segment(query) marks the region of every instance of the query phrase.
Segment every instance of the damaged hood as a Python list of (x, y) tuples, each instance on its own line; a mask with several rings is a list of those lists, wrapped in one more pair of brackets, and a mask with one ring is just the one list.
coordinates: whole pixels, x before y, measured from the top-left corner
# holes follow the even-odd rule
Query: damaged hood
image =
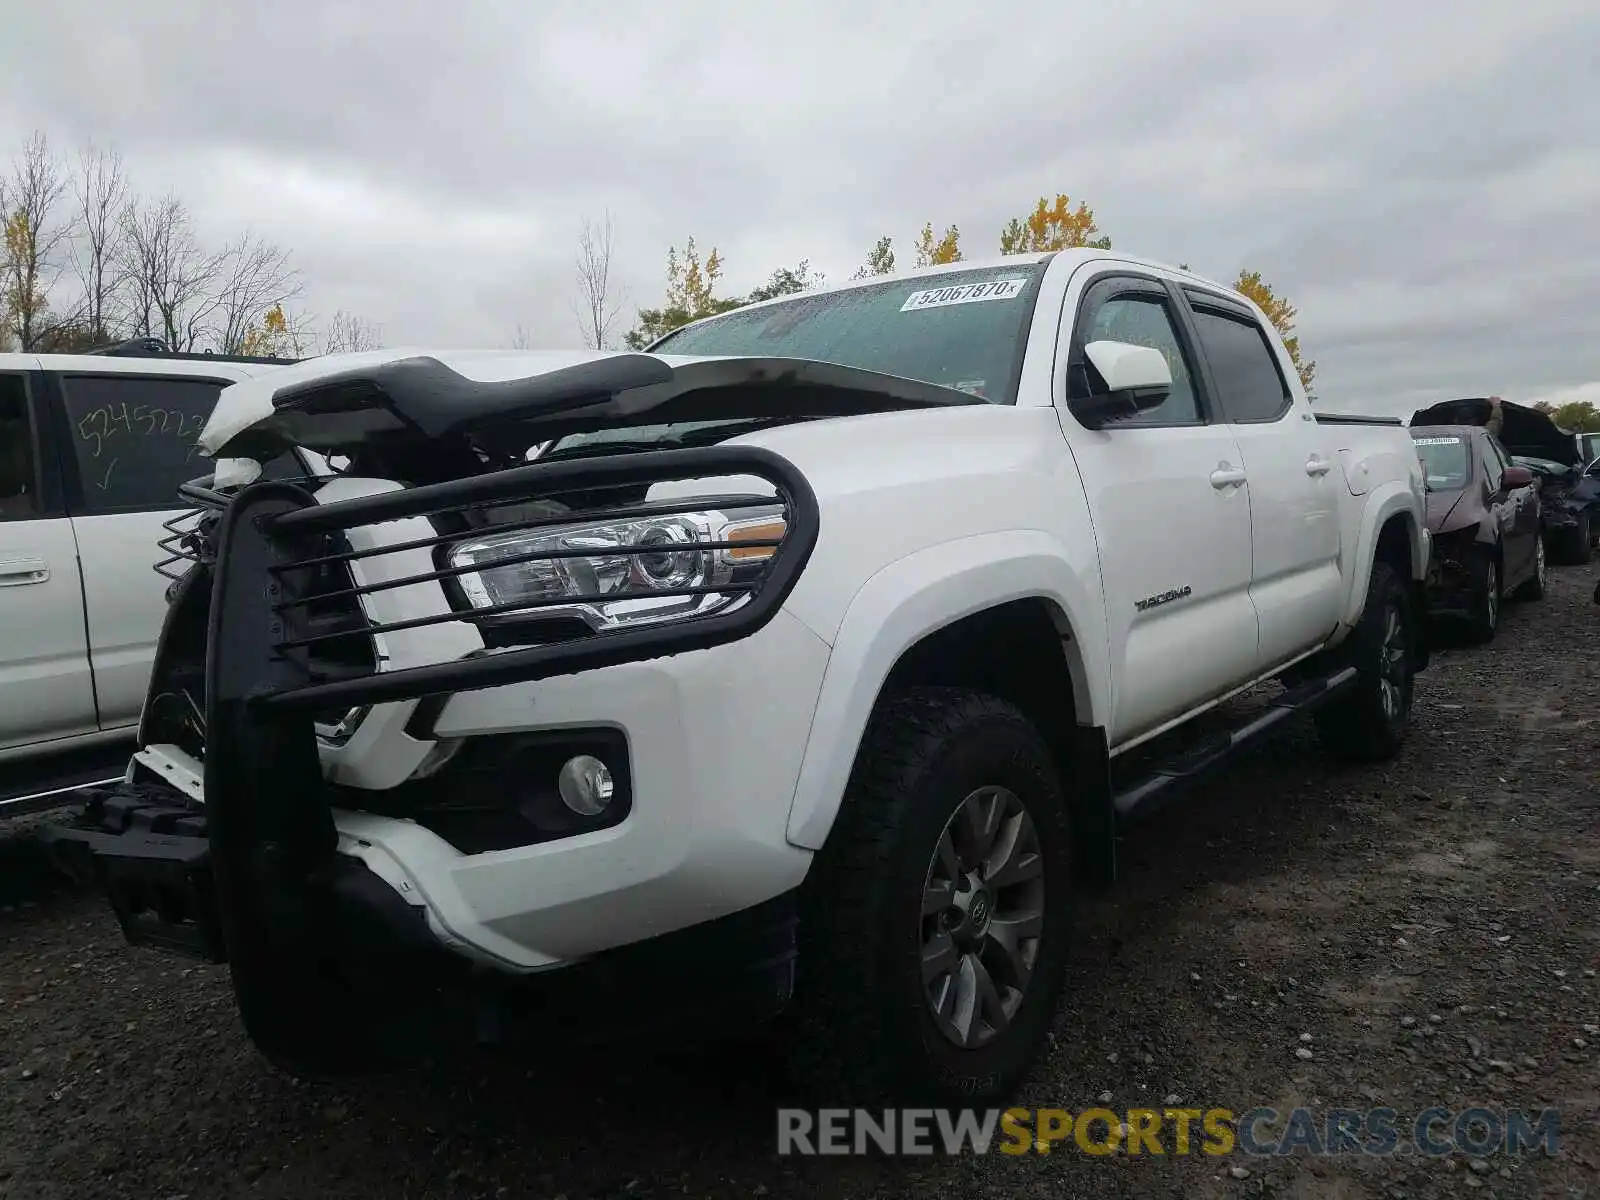
[(986, 405), (986, 401), (955, 389), (814, 360), (746, 357), (687, 357), (644, 353), (438, 352), (393, 350), (321, 357), (225, 388), (197, 442), (202, 453), (214, 458), (265, 459), (295, 446), (325, 454), (346, 454), (372, 446), (470, 442), (494, 436), (541, 440), (629, 424), (779, 416), (827, 417), (922, 408)]
[(1510, 454), (1549, 459), (1569, 466), (1578, 464), (1580, 459), (1573, 435), (1560, 429), (1549, 417), (1536, 409), (1506, 401), (1487, 398), (1468, 398), (1442, 402), (1415, 412), (1410, 421), (1411, 426), (1465, 425), (1490, 427), (1496, 407), (1500, 415), (1499, 440)]
[(1426, 498), (1425, 523), (1431, 533), (1447, 532), (1451, 525), (1451, 518), (1459, 513), (1456, 525), (1464, 524), (1469, 515), (1475, 521), (1480, 507), (1475, 503), (1467, 500), (1470, 487), (1450, 491), (1428, 492)]

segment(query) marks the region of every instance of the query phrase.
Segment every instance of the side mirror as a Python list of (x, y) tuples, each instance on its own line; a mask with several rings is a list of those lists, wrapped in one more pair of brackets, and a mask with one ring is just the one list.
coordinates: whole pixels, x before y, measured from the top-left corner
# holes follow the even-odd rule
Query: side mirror
[(1160, 406), (1170, 395), (1172, 384), (1171, 368), (1164, 354), (1155, 348), (1116, 341), (1104, 340), (1088, 343), (1084, 349), (1087, 365), (1103, 387), (1091, 387), (1089, 394), (1069, 398), (1069, 409), (1087, 428), (1098, 429), (1120, 418), (1126, 418)]
[(1507, 490), (1532, 485), (1535, 476), (1530, 468), (1513, 464), (1504, 468), (1502, 479), (1502, 487)]

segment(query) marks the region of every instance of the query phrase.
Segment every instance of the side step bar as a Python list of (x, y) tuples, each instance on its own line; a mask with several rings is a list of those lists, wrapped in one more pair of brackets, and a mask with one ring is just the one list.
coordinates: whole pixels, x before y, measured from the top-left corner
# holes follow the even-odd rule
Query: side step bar
[(1346, 692), (1358, 680), (1355, 667), (1345, 667), (1325, 677), (1285, 690), (1259, 715), (1238, 729), (1220, 735), (1165, 762), (1146, 777), (1114, 794), (1113, 806), (1119, 825), (1133, 824), (1160, 810), (1209, 776), (1224, 769), (1275, 732), (1286, 721), (1298, 715), (1315, 710)]

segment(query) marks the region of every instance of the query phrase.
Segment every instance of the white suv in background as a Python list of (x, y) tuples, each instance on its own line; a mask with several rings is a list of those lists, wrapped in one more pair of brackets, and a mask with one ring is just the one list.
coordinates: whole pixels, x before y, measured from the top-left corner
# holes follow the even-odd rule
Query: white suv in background
[(166, 604), (166, 580), (153, 571), (164, 523), (181, 515), (178, 485), (212, 470), (194, 444), (223, 387), (283, 365), (277, 360), (173, 354), (157, 343), (141, 340), (90, 353), (68, 355), (0, 354), (0, 816), (50, 804), (77, 784), (121, 777), (134, 737)]

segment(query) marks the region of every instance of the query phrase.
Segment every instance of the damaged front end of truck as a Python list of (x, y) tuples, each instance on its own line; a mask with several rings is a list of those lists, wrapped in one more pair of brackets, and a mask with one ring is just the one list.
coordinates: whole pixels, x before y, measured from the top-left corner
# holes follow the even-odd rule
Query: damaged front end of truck
[[(49, 831), (59, 862), (103, 888), (129, 940), (228, 964), (245, 1029), (269, 1058), (298, 1073), (333, 1075), (402, 1065), (453, 1034), (478, 1042), (519, 1017), (551, 1018), (567, 991), (592, 1005), (597, 977), (615, 999), (619, 1022), (640, 1008), (627, 980), (667, 962), (741, 1008), (780, 1005), (792, 983), (793, 925), (781, 911), (740, 913), (714, 930), (688, 929), (560, 972), (510, 971), (480, 944), (466, 946), (400, 868), (362, 837), (377, 808), (470, 855), (594, 834), (628, 821), (634, 770), (625, 736), (604, 723), (532, 734), (437, 738), (429, 725), (448, 698), (720, 646), (756, 636), (783, 606), (819, 536), (818, 504), (806, 479), (788, 460), (759, 446), (722, 444), (746, 424), (967, 401), (936, 389), (820, 364), (774, 360), (673, 360), (620, 354), (520, 377), (470, 379), (431, 357), (285, 375), (219, 406), (201, 440), (220, 472), (182, 489), (194, 512), (174, 524), (163, 571), (175, 577), (134, 757), (123, 784), (92, 793), (80, 818)], [(404, 725), (391, 736), (410, 755), (381, 786), (352, 787), (339, 755), (379, 718)], [(642, 451), (624, 442), (527, 461), (562, 436), (666, 421), (701, 434)], [(290, 446), (346, 466), (285, 478), (252, 478)], [(737, 980), (692, 965), (709, 935), (720, 963), (738, 945)]]

